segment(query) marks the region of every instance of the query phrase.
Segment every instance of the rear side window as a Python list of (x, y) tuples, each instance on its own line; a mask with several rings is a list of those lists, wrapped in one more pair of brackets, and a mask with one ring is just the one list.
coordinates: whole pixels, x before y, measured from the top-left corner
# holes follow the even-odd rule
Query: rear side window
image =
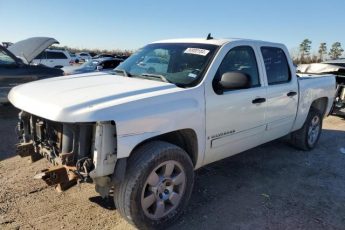
[(60, 52), (55, 52), (47, 51), (47, 59), (67, 59), (67, 57), (64, 53)]
[(269, 85), (280, 84), (289, 82), (291, 79), (291, 71), (290, 71), (286, 56), (283, 50), (279, 48), (273, 47), (261, 47), (261, 50), (264, 61), (267, 76), (268, 82)]

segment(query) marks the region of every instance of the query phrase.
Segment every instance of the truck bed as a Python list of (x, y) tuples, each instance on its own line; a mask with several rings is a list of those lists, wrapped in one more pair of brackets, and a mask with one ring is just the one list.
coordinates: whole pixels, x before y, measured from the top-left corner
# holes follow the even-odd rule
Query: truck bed
[[(324, 98), (329, 101), (333, 102), (335, 97), (334, 92), (336, 85), (335, 76), (330, 74), (324, 75), (300, 74), (298, 74), (299, 92), (300, 92), (299, 97), (299, 101), (296, 119), (293, 129), (294, 131), (302, 127), (305, 120), (307, 116), (312, 102), (317, 98)], [(332, 103), (328, 103), (328, 105), (325, 111), (324, 115), (328, 115), (332, 107)]]

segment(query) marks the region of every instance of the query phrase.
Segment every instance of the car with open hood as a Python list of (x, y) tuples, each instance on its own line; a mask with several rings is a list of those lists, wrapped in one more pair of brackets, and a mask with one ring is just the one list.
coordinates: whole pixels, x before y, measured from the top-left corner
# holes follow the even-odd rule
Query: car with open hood
[(41, 65), (31, 65), (32, 60), (40, 53), (48, 47), (54, 43), (58, 43), (55, 39), (51, 38), (43, 37), (37, 37), (33, 38), (30, 38), (16, 43), (12, 45), (7, 49), (0, 45), (0, 103), (7, 103), (8, 101), (7, 95), (11, 88), (18, 85), (32, 81), (42, 79), (63, 75), (63, 71), (59, 69), (51, 68)]

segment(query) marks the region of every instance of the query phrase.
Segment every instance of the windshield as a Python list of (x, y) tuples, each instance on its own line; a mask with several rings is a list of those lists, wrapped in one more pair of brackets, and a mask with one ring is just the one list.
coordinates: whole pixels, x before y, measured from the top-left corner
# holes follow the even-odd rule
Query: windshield
[(0, 65), (12, 65), (16, 64), (15, 60), (12, 59), (5, 51), (1, 50), (0, 51)]
[(115, 70), (118, 73), (131, 77), (141, 77), (153, 80), (167, 81), (180, 86), (192, 86), (196, 84), (200, 81), (218, 46), (206, 44), (184, 43), (158, 43), (156, 44), (150, 44), (139, 50), (118, 66)]

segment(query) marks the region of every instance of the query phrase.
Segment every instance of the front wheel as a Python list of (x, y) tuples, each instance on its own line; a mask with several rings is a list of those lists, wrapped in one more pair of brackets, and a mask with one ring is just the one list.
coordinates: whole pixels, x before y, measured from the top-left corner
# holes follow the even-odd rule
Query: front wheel
[(165, 142), (155, 141), (143, 145), (137, 149), (129, 159), (128, 163), (128, 167), (125, 179), (122, 183), (115, 185), (114, 194), (114, 201), (118, 210), (123, 217), (140, 229), (158, 229), (168, 227), (173, 221), (179, 217), (189, 200), (192, 191), (194, 178), (193, 165), (190, 158), (185, 151), (177, 146)]
[(311, 108), (308, 115), (306, 120), (302, 128), (292, 133), (291, 137), (291, 141), (293, 145), (303, 150), (309, 150), (313, 149), (316, 145), (319, 139), (321, 133), (322, 127), (322, 116), (320, 111), (316, 109), (312, 108)]

